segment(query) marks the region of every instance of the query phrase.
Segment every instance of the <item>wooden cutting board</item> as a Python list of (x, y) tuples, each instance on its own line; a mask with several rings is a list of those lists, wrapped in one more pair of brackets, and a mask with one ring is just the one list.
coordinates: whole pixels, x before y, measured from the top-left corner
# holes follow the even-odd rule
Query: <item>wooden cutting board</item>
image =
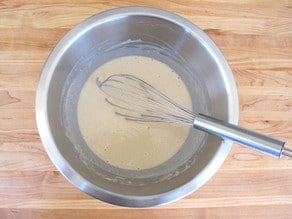
[(40, 140), (36, 126), (34, 104), (37, 83), (41, 69), (50, 52), (63, 35), (77, 24), (92, 15), (111, 8), (132, 5), (150, 6), (165, 9), (183, 16), (199, 26), (213, 39), (226, 57), (233, 71), (238, 87), (240, 103), (240, 125), (286, 141), (288, 146), (292, 147), (292, 1), (255, 0), (211, 0), (207, 1), (185, 0), (180, 1), (170, 0), (126, 0), (104, 1), (90, 0), (41, 0), (37, 1), (25, 0), (1, 0), (0, 5), (0, 218), (292, 218), (292, 160), (287, 158), (276, 160), (235, 145), (224, 164), (215, 176), (196, 192), (174, 203), (149, 209), (132, 209), (113, 206), (94, 199), (84, 194), (67, 182), (52, 164), (47, 155)]

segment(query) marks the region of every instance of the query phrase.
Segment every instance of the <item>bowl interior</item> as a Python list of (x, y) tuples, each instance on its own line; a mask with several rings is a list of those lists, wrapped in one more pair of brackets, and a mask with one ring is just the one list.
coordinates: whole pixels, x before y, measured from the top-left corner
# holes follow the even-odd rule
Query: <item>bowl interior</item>
[[(82, 137), (78, 126), (77, 115), (77, 106), (79, 95), (84, 84), (88, 78), (99, 66), (108, 61), (122, 56), (133, 55), (140, 55), (154, 58), (167, 64), (177, 72), (185, 83), (190, 93), (194, 112), (198, 112), (213, 116), (223, 120), (230, 121), (232, 108), (236, 103), (236, 92), (232, 95), (233, 81), (227, 81), (231, 70), (216, 55), (221, 54), (202, 31), (181, 18), (167, 14), (158, 16), (150, 13), (139, 14), (136, 9), (136, 13), (124, 13), (110, 12), (92, 17), (72, 30), (59, 43), (50, 57), (46, 65), (54, 63), (56, 64), (44, 69), (42, 74), (49, 80), (47, 90), (47, 117), (54, 144), (65, 163), (58, 163), (48, 148), (53, 146), (45, 145), (55, 163), (67, 178), (84, 191), (93, 196), (114, 203), (122, 204), (117, 197), (136, 200), (132, 197), (159, 197), (150, 203), (141, 201), (124, 204), (129, 206), (136, 206), (153, 205), (176, 199), (199, 187), (214, 174), (228, 154), (230, 144), (226, 144), (216, 137), (210, 136), (198, 130), (192, 129), (181, 150), (169, 160), (154, 168), (143, 170), (126, 170), (111, 166), (97, 157), (86, 144)], [(166, 194), (175, 190), (175, 194), (163, 199), (161, 195)], [(76, 177), (82, 179), (77, 182)]]

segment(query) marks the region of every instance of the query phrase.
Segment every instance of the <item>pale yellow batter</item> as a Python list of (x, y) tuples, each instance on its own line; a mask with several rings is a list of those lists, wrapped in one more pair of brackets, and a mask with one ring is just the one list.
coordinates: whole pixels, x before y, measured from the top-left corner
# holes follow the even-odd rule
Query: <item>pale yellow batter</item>
[(87, 144), (100, 158), (114, 166), (127, 169), (145, 169), (157, 166), (172, 157), (179, 149), (187, 137), (190, 127), (176, 124), (162, 123), (143, 123), (128, 121), (114, 113), (114, 108), (104, 100), (104, 93), (100, 91), (95, 82), (97, 77), (102, 80), (113, 74), (120, 74), (124, 73), (134, 75), (148, 82), (179, 103), (190, 108), (191, 102), (189, 94), (183, 82), (173, 70), (163, 63), (151, 58), (139, 56), (125, 56), (106, 63), (100, 67), (89, 77), (82, 90), (79, 98), (78, 107), (78, 120), (81, 132)]

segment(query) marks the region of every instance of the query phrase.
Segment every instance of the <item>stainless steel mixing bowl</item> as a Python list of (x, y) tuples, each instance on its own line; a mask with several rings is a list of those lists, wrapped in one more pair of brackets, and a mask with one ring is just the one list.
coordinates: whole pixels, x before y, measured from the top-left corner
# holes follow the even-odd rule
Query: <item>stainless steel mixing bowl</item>
[(127, 170), (112, 166), (102, 160), (92, 152), (83, 139), (78, 126), (77, 113), (78, 98), (83, 85), (96, 68), (108, 61), (115, 58), (128, 55), (139, 55), (151, 57), (160, 60), (174, 69), (181, 77), (185, 83), (191, 95), (194, 111), (203, 113), (236, 124), (238, 120), (238, 100), (236, 86), (231, 70), (220, 51), (205, 33), (192, 23), (177, 15), (161, 10), (142, 7), (125, 7), (104, 12), (91, 17), (74, 28), (59, 42), (50, 55), (42, 71), (37, 90), (36, 103), (36, 118), (41, 139), (51, 160), (63, 175), (73, 184), (81, 190), (98, 199), (114, 204), (135, 207), (147, 207), (167, 203), (183, 197), (199, 188), (211, 178), (219, 168), (228, 154), (231, 144), (193, 129), (177, 154), (164, 163), (154, 168), (143, 170)]

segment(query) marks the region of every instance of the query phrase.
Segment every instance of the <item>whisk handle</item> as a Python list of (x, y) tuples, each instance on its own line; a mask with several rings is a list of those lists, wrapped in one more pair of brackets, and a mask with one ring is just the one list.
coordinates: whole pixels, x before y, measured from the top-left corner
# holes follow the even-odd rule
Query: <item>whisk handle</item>
[(281, 157), (285, 142), (248, 130), (237, 126), (212, 117), (201, 114), (198, 114), (194, 121), (194, 125), (193, 123), (194, 128), (198, 129), (217, 136), (225, 140), (230, 140), (234, 142), (247, 147), (263, 153), (279, 159)]

